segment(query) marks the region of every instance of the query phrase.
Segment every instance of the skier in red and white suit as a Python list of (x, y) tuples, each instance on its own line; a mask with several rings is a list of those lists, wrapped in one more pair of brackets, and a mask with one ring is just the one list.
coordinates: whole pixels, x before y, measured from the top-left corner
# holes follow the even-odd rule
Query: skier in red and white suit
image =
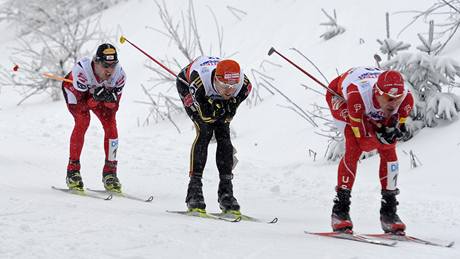
[(70, 156), (67, 168), (67, 175), (66, 180), (67, 184), (70, 189), (83, 190), (83, 182), (80, 173), (80, 155), (83, 147), (85, 134), (90, 122), (90, 111), (92, 111), (100, 121), (104, 130), (104, 140), (105, 162), (103, 169), (103, 179), (104, 187), (110, 191), (121, 192), (121, 185), (117, 177), (117, 161), (116, 156), (118, 145), (118, 137), (116, 121), (116, 113), (118, 109), (123, 87), (126, 81), (126, 76), (121, 66), (118, 62), (117, 51), (113, 45), (106, 43), (99, 46), (97, 50), (96, 55), (92, 58), (85, 57), (78, 61), (66, 78), (72, 80), (72, 83), (67, 82), (63, 82), (62, 87), (68, 109), (74, 118), (75, 123), (70, 140)]
[(328, 87), (338, 95), (327, 92), (326, 99), (333, 116), (342, 127), (345, 139), (345, 153), (338, 166), (338, 182), (336, 188), (337, 193), (332, 212), (332, 227), (334, 231), (351, 231), (353, 226), (349, 214), (351, 192), (356, 175), (357, 164), (362, 152), (368, 152), (376, 149), (380, 156), (380, 166), (379, 173), (381, 188), (382, 200), (380, 212), (380, 216), (382, 227), (385, 232), (403, 233), (406, 226), (400, 219), (396, 212), (397, 201), (395, 196), (400, 193), (397, 184), (397, 179), (399, 166), (396, 151), (396, 141), (408, 135), (405, 123), (413, 107), (414, 100), (412, 94), (405, 86), (403, 77), (399, 72), (391, 70), (385, 71), (378, 68), (371, 68), (357, 67), (349, 70), (332, 81)]

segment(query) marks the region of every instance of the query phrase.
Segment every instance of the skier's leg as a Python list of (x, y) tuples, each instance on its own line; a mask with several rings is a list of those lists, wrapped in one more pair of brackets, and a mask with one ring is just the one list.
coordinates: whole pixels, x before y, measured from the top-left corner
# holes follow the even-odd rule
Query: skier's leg
[(195, 125), (196, 129), (196, 136), (195, 140), (192, 145), (190, 156), (190, 169), (189, 173), (190, 179), (188, 187), (186, 199), (185, 201), (189, 210), (194, 210), (203, 211), (206, 207), (202, 191), (202, 181), (201, 181), (203, 172), (206, 162), (207, 158), (208, 146), (213, 134), (214, 128), (213, 124), (208, 124), (201, 122), (193, 121)]
[(69, 188), (72, 189), (83, 190), (83, 183), (80, 172), (80, 157), (83, 147), (85, 134), (89, 126), (90, 120), (89, 108), (87, 107), (85, 99), (85, 94), (76, 90), (67, 83), (63, 83), (62, 88), (67, 107), (74, 119), (74, 127), (70, 138), (69, 157), (69, 161), (67, 167), (67, 171), (66, 182)]
[(68, 109), (72, 115), (74, 119), (74, 127), (71, 135), (70, 142), (70, 160), (79, 160), (82, 150), (84, 144), (84, 140), (85, 134), (89, 126), (90, 120), (90, 115), (89, 110), (85, 104), (81, 103), (77, 104), (67, 104)]
[(208, 149), (209, 143), (213, 135), (214, 129), (214, 125), (201, 122), (197, 121), (193, 121), (195, 125), (196, 133), (196, 137), (192, 145), (190, 157), (190, 175), (199, 176), (201, 177), (207, 160)]
[(396, 152), (395, 145), (384, 145), (378, 149), (380, 156), (380, 178), (382, 190), (381, 195), (382, 193), (380, 215), (381, 224), (383, 231), (398, 234), (404, 233), (406, 226), (401, 220), (397, 212), (397, 206), (399, 203), (395, 196), (399, 194), (399, 190), (397, 187), (397, 180), (399, 168)]
[(333, 231), (347, 231), (352, 230), (353, 226), (350, 216), (349, 216), (351, 192), (354, 183), (358, 161), (362, 152), (355, 138), (350, 126), (346, 126), (344, 131), (345, 143), (345, 152), (344, 156), (341, 160), (338, 169), (338, 180), (336, 188), (337, 193), (335, 198), (331, 216), (331, 224)]
[(397, 190), (397, 179), (399, 171), (399, 167), (398, 158), (397, 158), (395, 145), (382, 145), (378, 150), (380, 157), (379, 176), (382, 190)]
[(216, 122), (215, 135), (217, 143), (216, 160), (220, 179), (218, 191), (218, 200), (220, 207), (224, 212), (229, 211), (236, 213), (240, 210), (240, 206), (237, 201), (233, 194), (233, 186), (232, 182), (233, 176), (232, 172), (233, 164), (233, 146), (231, 142), (229, 123), (220, 121)]
[(102, 180), (104, 184), (105, 189), (109, 191), (117, 192), (121, 192), (121, 185), (119, 180), (117, 176), (117, 162), (118, 136), (116, 120), (116, 109), (110, 109), (103, 105), (98, 105), (92, 110), (96, 115), (100, 121), (103, 127), (104, 131), (104, 141), (105, 163), (103, 169), (103, 176)]
[[(103, 127), (104, 131), (104, 147), (105, 157), (106, 161), (117, 161), (116, 157), (117, 153), (118, 145), (118, 135), (116, 117), (116, 111), (108, 108), (102, 105), (96, 107), (93, 111), (100, 121)], [(109, 172), (112, 170), (106, 167), (103, 172)]]
[(224, 122), (220, 121), (215, 123), (216, 126), (214, 131), (217, 143), (216, 158), (217, 167), (220, 175), (225, 177), (223, 178), (230, 178), (226, 175), (231, 175), (233, 166), (233, 146), (231, 140), (229, 123)]
[(357, 168), (357, 164), (362, 153), (357, 141), (355, 138), (350, 126), (346, 126), (344, 131), (345, 145), (345, 153), (339, 164), (338, 171), (338, 177), (337, 188), (341, 188), (345, 189), (352, 190), (353, 185), (355, 180)]

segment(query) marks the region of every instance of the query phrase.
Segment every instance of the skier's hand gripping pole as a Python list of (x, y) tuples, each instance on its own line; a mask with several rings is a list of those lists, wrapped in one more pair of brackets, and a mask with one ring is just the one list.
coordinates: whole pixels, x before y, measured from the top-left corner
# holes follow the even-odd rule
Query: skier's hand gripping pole
[(177, 76), (177, 74), (175, 73), (170, 69), (154, 58), (142, 49), (135, 44), (130, 41), (125, 37), (121, 35), (119, 40), (121, 44), (125, 44), (123, 43), (127, 42), (132, 46), (138, 50), (161, 67), (164, 69), (173, 76), (173, 77), (178, 79), (183, 83), (187, 85), (189, 85), (189, 83), (183, 79)]
[(345, 99), (333, 90), (328, 87), (324, 84), (309, 73), (296, 64), (286, 57), (272, 47), (269, 49), (268, 54), (270, 56), (274, 53), (275, 53), (292, 65), (295, 67), (310, 78), (328, 91), (332, 94), (336, 96), (342, 100), (344, 100)]

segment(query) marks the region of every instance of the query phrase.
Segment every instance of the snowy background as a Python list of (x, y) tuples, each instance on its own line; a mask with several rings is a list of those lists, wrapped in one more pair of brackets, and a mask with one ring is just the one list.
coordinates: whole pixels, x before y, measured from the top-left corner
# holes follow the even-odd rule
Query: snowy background
[[(242, 105), (232, 123), (236, 136), (233, 140), (240, 161), (234, 172), (235, 193), (245, 214), (268, 219), (277, 216), (280, 222), (273, 225), (246, 222), (230, 223), (169, 214), (164, 211), (185, 209), (184, 202), (188, 180), (189, 151), (195, 135), (191, 121), (184, 114), (176, 118), (181, 134), (168, 122), (138, 126), (148, 112), (146, 106), (135, 101), (147, 100), (139, 85), (148, 83), (153, 74), (144, 68), (146, 57), (127, 44), (121, 45), (113, 37), (112, 42), (117, 43), (120, 61), (128, 76), (118, 117), (120, 146), (118, 154), (120, 179), (126, 192), (141, 196), (155, 195), (151, 204), (114, 197), (110, 202), (75, 196), (53, 191), (50, 186), (65, 186), (65, 173), (68, 157), (68, 141), (74, 124), (63, 100), (53, 103), (47, 95), (33, 97), (20, 106), (15, 105), (21, 98), (14, 88), (3, 86), (0, 91), (0, 258), (283, 258), (460, 258), (460, 247), (440, 248), (401, 242), (394, 248), (305, 235), (303, 231), (329, 231), (337, 164), (323, 159), (328, 140), (314, 133), (319, 131), (293, 112), (279, 106), (288, 104), (281, 96), (262, 92), (265, 101), (254, 107)], [(220, 1), (202, 0), (195, 3), (198, 26), (205, 41), (215, 40), (216, 29), (208, 8), (212, 8), (224, 30), (224, 48), (226, 53), (236, 53), (233, 57), (248, 71), (252, 68), (260, 69), (261, 62), (268, 60), (278, 65), (265, 64), (265, 73), (274, 78), (274, 85), (307, 110), (313, 103), (326, 106), (323, 96), (302, 88), (301, 83), (322, 91), (316, 84), (276, 56), (268, 57), (267, 53), (271, 45), (292, 58), (317, 76), (312, 67), (288, 48), (296, 47), (316, 63), (330, 80), (350, 67), (375, 64), (372, 56), (379, 51), (376, 39), (385, 37), (385, 13), (428, 8), (433, 2), (427, 0), (395, 1), (364, 1), (226, 0)], [(406, 224), (408, 233), (422, 238), (460, 241), (460, 175), (458, 171), (460, 152), (460, 122), (454, 122), (435, 128), (425, 129), (408, 142), (399, 145), (400, 173), (399, 215)], [(147, 0), (130, 0), (103, 11), (101, 23), (105, 30), (124, 35), (155, 57), (180, 57), (176, 48), (162, 35), (148, 27), (162, 28), (155, 2)], [(379, 233), (380, 184), (378, 178), (379, 158), (375, 156), (360, 162), (352, 199), (351, 214), (357, 233)], [(83, 180), (87, 187), (102, 188), (101, 177), (103, 162), (103, 132), (98, 120), (93, 115), (81, 159)], [(215, 144), (211, 144), (207, 166), (204, 173), (204, 192), (208, 211), (218, 211), (217, 198), (218, 175), (214, 160)], [(12, 67), (10, 48), (15, 45), (15, 33), (6, 23), (0, 23), (0, 62), (3, 67)], [(340, 24), (346, 28), (346, 32), (326, 42), (319, 37), (326, 29), (318, 24), (327, 20), (320, 8), (331, 12), (335, 7)], [(392, 14), (391, 21), (395, 34), (412, 20), (413, 14)], [(427, 24), (417, 23), (400, 36), (401, 40), (416, 43), (416, 32), (426, 32)], [(460, 38), (457, 34), (444, 53), (458, 60), (460, 52)], [(168, 9), (174, 13), (185, 9), (187, 1), (167, 1)], [(423, 165), (412, 170), (408, 154), (411, 149), (421, 161)], [(246, 12), (240, 20), (230, 13), (227, 6), (233, 6)], [(165, 86), (161, 89), (171, 96), (176, 96), (175, 89)], [(308, 154), (309, 148), (319, 153), (315, 161)], [(94, 53), (97, 44), (86, 49)], [(188, 62), (179, 58), (184, 67)]]

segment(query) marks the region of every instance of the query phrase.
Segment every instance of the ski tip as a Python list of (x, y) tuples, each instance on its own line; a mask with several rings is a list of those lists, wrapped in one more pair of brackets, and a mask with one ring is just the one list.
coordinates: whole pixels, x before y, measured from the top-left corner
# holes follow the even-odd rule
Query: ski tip
[(113, 196), (112, 194), (108, 194), (110, 195), (108, 196), (103, 200), (112, 200)]
[(154, 198), (153, 196), (154, 195), (150, 196), (144, 201), (147, 202), (152, 202)]
[(270, 224), (274, 224), (278, 222), (278, 218), (276, 217), (272, 219), (272, 220), (266, 223)]
[(451, 242), (445, 246), (449, 248), (454, 246), (455, 242), (456, 241), (453, 241)]
[(232, 221), (230, 222), (239, 222), (243, 219), (242, 218), (240, 215), (239, 217), (237, 217)]

